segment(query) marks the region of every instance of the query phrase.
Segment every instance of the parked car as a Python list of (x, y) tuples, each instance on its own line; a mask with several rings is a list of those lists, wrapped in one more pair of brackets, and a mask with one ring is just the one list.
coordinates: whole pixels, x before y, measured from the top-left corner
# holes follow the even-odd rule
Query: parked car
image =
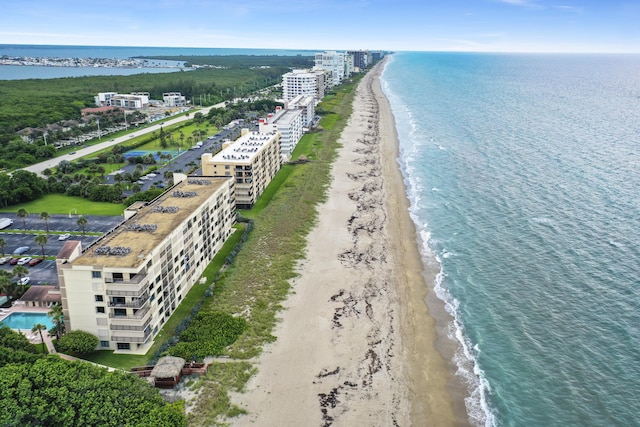
[(19, 255), (23, 254), (29, 251), (30, 249), (31, 248), (27, 246), (23, 246), (21, 247), (17, 247), (19, 248), (15, 249), (13, 253)]
[(19, 258), (12, 258), (9, 262), (10, 265), (16, 265), (18, 262)]
[(11, 257), (3, 257), (1, 258), (0, 259), (0, 265), (1, 265), (5, 264), (11, 260)]
[(18, 260), (17, 265), (24, 265), (29, 263), (32, 259), (31, 257), (23, 257)]
[(69, 238), (71, 235), (67, 233), (60, 235), (58, 238), (59, 241), (63, 241)]
[(22, 277), (22, 278), (18, 280), (18, 284), (22, 285), (26, 285), (30, 283), (30, 277), (26, 276), (28, 277)]
[(30, 266), (34, 266), (44, 261), (44, 258), (40, 257), (38, 258), (34, 258), (28, 262), (29, 267)]

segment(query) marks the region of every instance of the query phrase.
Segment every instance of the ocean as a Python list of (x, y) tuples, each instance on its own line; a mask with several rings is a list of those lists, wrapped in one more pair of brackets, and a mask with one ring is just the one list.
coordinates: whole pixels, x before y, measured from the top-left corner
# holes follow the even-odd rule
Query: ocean
[[(168, 56), (252, 55), (261, 56), (273, 55), (284, 56), (311, 56), (316, 52), (305, 50), (271, 49), (208, 48), (143, 47), (103, 46), (32, 45), (0, 44), (0, 56), (19, 57), (84, 58), (98, 58), (121, 59), (141, 57)], [(37, 79), (102, 75), (128, 75), (144, 73), (156, 73), (175, 72), (181, 69), (157, 66), (145, 68), (68, 67), (19, 66), (7, 65), (0, 67), (0, 80)], [(169, 65), (175, 65), (175, 61), (164, 61)], [(163, 62), (156, 61), (157, 65)]]
[(400, 161), (424, 258), (438, 261), (441, 271), (433, 286), (450, 315), (446, 334), (458, 344), (455, 356), (456, 377), (467, 385), (466, 410), (471, 424), (483, 426), (640, 426), (640, 123), (640, 55), (604, 55), (433, 53), (394, 53), (382, 74), (382, 85), (394, 112), (400, 143)]

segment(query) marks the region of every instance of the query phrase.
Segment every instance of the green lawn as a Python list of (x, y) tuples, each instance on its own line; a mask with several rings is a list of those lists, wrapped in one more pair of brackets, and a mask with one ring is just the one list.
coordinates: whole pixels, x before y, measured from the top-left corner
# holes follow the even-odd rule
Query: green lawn
[(36, 200), (26, 203), (17, 205), (13, 205), (7, 208), (0, 209), (0, 212), (9, 212), (14, 213), (22, 208), (31, 214), (43, 212), (47, 212), (50, 214), (67, 214), (71, 213), (75, 215), (103, 215), (110, 216), (123, 215), (125, 205), (101, 202), (95, 202), (78, 197), (71, 197), (60, 194), (48, 194)]

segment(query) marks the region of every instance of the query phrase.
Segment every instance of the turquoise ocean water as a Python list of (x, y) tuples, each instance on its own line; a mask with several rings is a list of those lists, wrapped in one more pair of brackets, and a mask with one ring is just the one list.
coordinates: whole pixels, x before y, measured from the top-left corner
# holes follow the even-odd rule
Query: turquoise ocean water
[(437, 259), (442, 270), (433, 286), (452, 317), (446, 333), (459, 345), (454, 359), (458, 377), (467, 384), (467, 415), (474, 426), (640, 426), (640, 55), (514, 55), (446, 53), (394, 53), (383, 74), (382, 84), (394, 110), (401, 146), (400, 162), (408, 188), (412, 215), (420, 234), (423, 256)]

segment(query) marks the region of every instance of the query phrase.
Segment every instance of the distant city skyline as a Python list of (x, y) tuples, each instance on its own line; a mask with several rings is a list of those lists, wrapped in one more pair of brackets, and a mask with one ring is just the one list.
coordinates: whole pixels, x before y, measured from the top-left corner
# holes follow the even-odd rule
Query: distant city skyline
[(468, 0), (301, 0), (286, 2), (247, 0), (226, 1), (220, 0), (140, 0), (136, 1), (106, 0), (78, 1), (25, 0), (3, 4), (4, 21), (0, 32), (0, 44), (24, 44), (254, 48), (334, 50), (358, 49), (412, 51), (562, 52), (640, 52), (640, 1), (620, 0)]

